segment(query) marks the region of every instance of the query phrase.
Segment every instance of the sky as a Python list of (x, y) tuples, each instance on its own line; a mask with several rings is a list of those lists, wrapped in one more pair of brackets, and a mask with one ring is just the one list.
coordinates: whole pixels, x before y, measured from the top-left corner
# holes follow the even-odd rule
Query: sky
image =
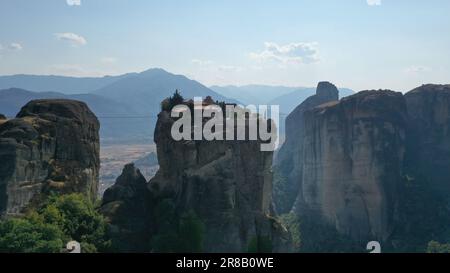
[(450, 83), (450, 1), (446, 0), (256, 0), (59, 0), (0, 0), (0, 75), (23, 74), (49, 74), (73, 76), (98, 76), (137, 72), (156, 67), (197, 80), (206, 85), (234, 85), (259, 84), (293, 86), (315, 86), (318, 81), (330, 81), (341, 87), (348, 87), (357, 91), (369, 89), (390, 89), (404, 92), (425, 83)]

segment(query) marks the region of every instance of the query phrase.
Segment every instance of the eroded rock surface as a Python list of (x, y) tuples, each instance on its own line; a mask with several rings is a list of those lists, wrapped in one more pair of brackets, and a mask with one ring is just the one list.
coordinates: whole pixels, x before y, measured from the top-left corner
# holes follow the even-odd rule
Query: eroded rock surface
[(283, 184), (278, 186), (276, 192), (274, 192), (276, 209), (278, 213), (286, 213), (290, 211), (300, 190), (303, 170), (303, 143), (305, 135), (304, 125), (304, 120), (303, 116), (306, 111), (322, 104), (334, 101), (338, 101), (339, 97), (339, 92), (335, 85), (328, 82), (320, 82), (317, 87), (316, 91), (316, 95), (310, 97), (303, 102), (290, 113), (286, 119), (286, 139), (278, 154), (275, 162), (275, 166), (285, 180)]
[(174, 141), (170, 134), (174, 120), (169, 116), (169, 112), (163, 111), (159, 115), (154, 138), (157, 145), (157, 152), (160, 168), (155, 177), (150, 180), (149, 188), (154, 196), (172, 198), (178, 210), (187, 211), (191, 210), (195, 212), (205, 225), (204, 252), (245, 252), (253, 238), (266, 238), (271, 241), (273, 252), (287, 251), (290, 242), (289, 233), (272, 216), (272, 176), (271, 169), (273, 152), (260, 152), (261, 141)]
[(31, 201), (38, 201), (40, 194), (52, 191), (67, 193), (77, 192), (86, 194), (93, 199), (96, 198), (98, 185), (99, 157), (99, 122), (95, 116), (83, 102), (70, 100), (36, 100), (30, 102), (22, 108), (15, 118), (0, 124), (0, 214), (14, 214), (21, 213)]
[(305, 131), (303, 161), (302, 189), (296, 200), (296, 210), (300, 215), (311, 214), (323, 219), (339, 232), (359, 241), (370, 239), (387, 240), (393, 229), (398, 199), (397, 195), (402, 173), (402, 166), (405, 149), (405, 135), (407, 123), (406, 105), (401, 92), (381, 91), (364, 91), (336, 102), (323, 105), (305, 113)]
[(110, 233), (113, 238), (114, 248), (123, 252), (144, 252), (149, 250), (149, 242), (151, 235), (150, 225), (151, 215), (152, 198), (150, 192), (147, 188), (147, 181), (138, 169), (132, 164), (127, 164), (124, 168), (121, 175), (117, 178), (116, 183), (104, 192), (101, 209), (102, 214), (106, 216), (110, 224)]

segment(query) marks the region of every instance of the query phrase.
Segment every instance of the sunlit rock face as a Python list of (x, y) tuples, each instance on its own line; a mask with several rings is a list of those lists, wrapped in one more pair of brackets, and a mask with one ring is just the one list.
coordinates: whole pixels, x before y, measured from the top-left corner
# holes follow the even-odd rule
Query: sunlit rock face
[(317, 87), (316, 91), (316, 95), (310, 97), (303, 102), (290, 113), (286, 119), (286, 139), (277, 156), (275, 163), (277, 169), (286, 180), (286, 184), (280, 188), (279, 196), (274, 196), (276, 209), (278, 213), (286, 213), (290, 211), (295, 201), (297, 195), (300, 194), (303, 169), (303, 143), (305, 135), (304, 126), (305, 126), (303, 117), (305, 112), (314, 108), (322, 104), (334, 101), (338, 101), (339, 97), (339, 92), (335, 85), (328, 82), (320, 82)]
[(63, 193), (84, 193), (92, 199), (96, 199), (98, 184), (99, 160), (99, 123), (96, 117), (89, 109), (85, 103), (69, 100), (36, 100), (30, 102), (23, 107), (16, 117), (0, 124), (0, 214), (19, 214), (31, 203), (40, 201), (41, 195), (51, 191)]
[(405, 151), (405, 137), (407, 116), (405, 100), (401, 93), (389, 91), (363, 91), (355, 95), (345, 98), (338, 102), (327, 103), (304, 113), (304, 138), (302, 159), (303, 165), (301, 189), (296, 201), (295, 210), (300, 216), (313, 215), (333, 227), (340, 233), (359, 241), (370, 239), (386, 240), (392, 232), (397, 209), (399, 184), (401, 180), (403, 159)]

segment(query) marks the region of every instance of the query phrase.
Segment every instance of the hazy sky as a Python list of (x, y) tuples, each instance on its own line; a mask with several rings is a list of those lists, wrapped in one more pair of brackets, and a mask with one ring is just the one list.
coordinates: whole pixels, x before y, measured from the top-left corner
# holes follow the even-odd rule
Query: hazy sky
[(296, 86), (312, 86), (321, 80), (329, 80), (342, 87), (349, 87), (356, 90), (386, 88), (402, 91), (408, 90), (423, 83), (450, 83), (450, 0), (316, 0), (269, 1), (259, 0), (185, 0), (0, 0), (0, 75), (24, 73), (29, 74), (51, 74), (81, 76), (95, 76), (140, 71), (153, 67), (160, 67), (174, 73), (184, 74), (207, 85), (218, 84), (230, 84), (239, 85), (251, 83)]

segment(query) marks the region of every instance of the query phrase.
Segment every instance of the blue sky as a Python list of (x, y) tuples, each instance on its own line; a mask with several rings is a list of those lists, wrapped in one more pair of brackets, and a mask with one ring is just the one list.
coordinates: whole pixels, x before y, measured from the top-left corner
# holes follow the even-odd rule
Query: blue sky
[(450, 15), (450, 0), (295, 0), (289, 1), (239, 0), (160, 0), (0, 0), (0, 75), (19, 74), (51, 74), (81, 76), (95, 76), (140, 71), (153, 67), (160, 67), (172, 72), (186, 75), (207, 85), (242, 84), (263, 84), (297, 86), (314, 86), (318, 81), (329, 80), (340, 86), (357, 90), (385, 88), (401, 91), (406, 91), (423, 83), (450, 83)]

